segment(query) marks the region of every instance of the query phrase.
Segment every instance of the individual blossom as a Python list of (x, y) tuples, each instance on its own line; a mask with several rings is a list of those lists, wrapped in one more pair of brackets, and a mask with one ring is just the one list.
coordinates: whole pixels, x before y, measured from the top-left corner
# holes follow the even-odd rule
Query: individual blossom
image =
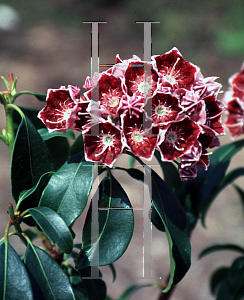
[(198, 67), (189, 62), (185, 61), (178, 49), (174, 47), (173, 49), (166, 53), (162, 55), (158, 55), (152, 56), (153, 64), (158, 73), (161, 80), (161, 85), (171, 86), (173, 90), (180, 88), (182, 88), (190, 90), (194, 84), (197, 72), (200, 71)]
[(99, 109), (102, 115), (106, 120), (108, 116), (118, 117), (118, 112), (122, 104), (121, 98), (124, 94), (123, 89), (123, 80), (114, 76), (114, 75), (105, 72), (100, 75), (98, 82), (95, 87), (86, 92), (85, 95), (88, 100), (99, 101)]
[(227, 117), (225, 121), (225, 125), (231, 133), (232, 138), (242, 135), (244, 132), (244, 64), (243, 64), (240, 72), (233, 75), (229, 78), (229, 89), (225, 93), (223, 97), (223, 101), (225, 104), (227, 113)]
[(152, 101), (148, 101), (145, 107), (145, 111), (149, 111), (149, 113), (151, 108), (151, 116), (152, 120), (155, 125), (163, 125), (174, 122), (181, 119), (182, 118), (182, 114), (181, 113), (183, 110), (177, 98), (168, 93), (157, 92), (151, 100)]
[(128, 113), (122, 116), (122, 124), (123, 132), (125, 139), (125, 143), (130, 151), (136, 156), (143, 158), (147, 160), (151, 160), (158, 140), (159, 126), (154, 127), (150, 126), (152, 122), (147, 122), (144, 115), (141, 113), (138, 117), (134, 116), (130, 117)]
[(193, 121), (191, 121), (188, 117), (176, 123), (172, 123), (164, 129), (161, 129), (161, 138), (158, 144), (158, 149), (160, 150), (161, 156), (162, 161), (174, 161), (184, 155), (196, 142), (202, 129)]
[(46, 126), (50, 132), (53, 131), (59, 131), (64, 132), (68, 129), (73, 129), (73, 124), (77, 118), (75, 111), (76, 112), (80, 98), (80, 88), (69, 85), (66, 89), (63, 85), (58, 89), (49, 89), (47, 93), (46, 106), (39, 112), (38, 116)]
[(105, 122), (102, 120), (100, 120), (99, 124), (94, 125), (84, 132), (84, 136), (85, 154), (86, 160), (95, 162), (99, 162), (110, 167), (114, 164), (115, 160), (120, 156), (123, 150), (123, 146), (121, 137), (121, 133), (120, 129), (119, 129), (109, 122)]

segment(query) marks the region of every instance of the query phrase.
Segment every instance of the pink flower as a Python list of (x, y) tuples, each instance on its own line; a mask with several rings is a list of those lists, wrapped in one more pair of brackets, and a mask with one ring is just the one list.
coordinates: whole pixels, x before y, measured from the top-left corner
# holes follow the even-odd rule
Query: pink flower
[(59, 131), (64, 132), (68, 129), (73, 128), (73, 124), (78, 118), (74, 112), (77, 110), (78, 104), (80, 100), (80, 89), (76, 87), (70, 85), (66, 89), (63, 85), (58, 89), (49, 89), (47, 93), (46, 106), (39, 112), (38, 116), (43, 122), (46, 126), (50, 132), (53, 131)]

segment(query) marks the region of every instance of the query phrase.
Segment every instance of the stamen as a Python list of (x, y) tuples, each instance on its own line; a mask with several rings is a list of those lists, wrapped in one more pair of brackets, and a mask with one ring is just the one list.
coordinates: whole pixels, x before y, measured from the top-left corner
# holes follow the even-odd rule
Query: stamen
[(169, 76), (169, 82), (172, 83), (171, 78), (173, 74), (173, 72), (175, 69), (176, 65), (180, 59), (180, 57), (178, 57), (174, 65), (173, 64), (173, 68), (172, 68), (170, 73)]

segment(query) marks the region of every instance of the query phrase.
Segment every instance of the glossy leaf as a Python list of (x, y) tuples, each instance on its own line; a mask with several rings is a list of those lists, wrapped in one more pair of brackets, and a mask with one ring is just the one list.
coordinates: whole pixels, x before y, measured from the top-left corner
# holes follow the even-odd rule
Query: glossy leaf
[(43, 174), (54, 170), (53, 166), (50, 160), (50, 156), (47, 148), (44, 142), (34, 126), (28, 119), (27, 117), (23, 117), (17, 132), (16, 138), (13, 151), (11, 169), (11, 176), (12, 192), (14, 200), (17, 202), (20, 194), (23, 190), (27, 190), (32, 188), (38, 183), (39, 179)]
[(38, 130), (39, 135), (40, 134), (44, 141), (47, 140), (51, 139), (51, 138), (59, 136), (60, 137), (65, 137), (73, 139), (75, 139), (75, 136), (73, 130), (70, 129), (65, 132), (66, 133), (60, 132), (55, 131), (49, 132), (47, 128), (42, 128)]
[(35, 186), (28, 190), (25, 190), (20, 193), (18, 201), (18, 206), (20, 211), (24, 211), (29, 208), (33, 207), (38, 206), (39, 200), (44, 187), (46, 186), (51, 177), (54, 173), (55, 172), (49, 172), (42, 175), (39, 180)]
[(141, 171), (137, 172), (137, 177), (134, 172), (128, 172), (132, 177), (141, 181), (142, 174), (147, 180), (145, 181), (147, 184), (151, 182), (151, 186), (149, 186), (153, 206), (158, 214), (164, 226), (163, 228), (161, 224), (161, 228), (166, 230), (169, 246), (171, 271), (168, 285), (164, 292), (166, 292), (170, 289), (172, 285), (177, 283), (184, 277), (190, 266), (191, 262), (191, 248), (187, 233), (188, 231), (186, 214), (178, 199), (172, 191), (157, 173), (147, 166), (144, 166), (146, 171), (145, 177)]
[(244, 208), (244, 190), (235, 184), (233, 184), (234, 187), (238, 193), (240, 197), (240, 199), (243, 205), (243, 210)]
[[(51, 160), (54, 166), (56, 172), (65, 162), (66, 162), (69, 156), (69, 150), (70, 146), (67, 138), (56, 136), (58, 137), (52, 137), (54, 138), (45, 141), (45, 142), (50, 154)], [(57, 154), (58, 152), (58, 156)]]
[[(36, 129), (45, 128), (47, 127), (45, 125), (37, 116), (40, 110), (37, 109), (20, 106), (18, 106), (24, 114), (31, 122), (35, 127)], [(14, 110), (13, 113), (13, 117), (15, 125), (16, 126), (18, 127), (21, 121), (21, 117), (18, 112)]]
[(84, 147), (83, 134), (81, 133), (75, 140), (73, 144), (71, 146), (69, 151), (69, 155), (72, 156), (81, 152), (84, 152)]
[(18, 93), (14, 96), (14, 100), (18, 97), (22, 95), (27, 94), (35, 96), (39, 101), (45, 102), (46, 100), (46, 95), (44, 94), (33, 92), (26, 91), (22, 91)]
[(197, 178), (189, 181), (183, 184), (181, 192), (178, 198), (182, 201), (187, 198), (192, 202), (192, 208), (196, 215), (201, 215), (203, 225), (205, 225), (205, 217), (208, 210), (212, 202), (215, 198), (218, 187), (225, 176), (226, 171), (228, 167), (233, 156), (243, 148), (244, 144), (244, 140), (240, 140), (223, 146), (214, 151), (214, 153), (210, 157), (210, 164), (207, 171), (199, 169), (198, 171)]
[(160, 287), (160, 285), (155, 283), (151, 283), (153, 284), (136, 285), (132, 285), (127, 288), (116, 300), (128, 300), (131, 296), (133, 293), (142, 288), (147, 287), (152, 287), (152, 286), (156, 287)]
[(156, 172), (155, 172), (147, 167), (145, 167), (149, 179), (151, 174), (151, 188), (149, 187), (151, 191), (152, 202), (164, 225), (166, 232), (168, 240), (169, 245), (170, 261), (170, 277), (168, 285), (164, 292), (167, 292), (171, 288), (172, 284), (176, 284), (184, 277), (188, 270), (190, 266), (191, 262), (191, 248), (189, 240), (187, 234), (187, 220), (185, 212), (177, 198), (171, 190)]
[(26, 265), (38, 284), (46, 300), (51, 300), (55, 299), (62, 300), (75, 300), (74, 294), (72, 289), (71, 284), (67, 276), (62, 269), (54, 259), (48, 254), (44, 251), (34, 245), (28, 244), (25, 255), (25, 259), (24, 261)]
[(221, 283), (222, 283), (226, 280), (229, 267), (222, 267), (218, 269), (211, 275), (210, 284), (211, 293), (214, 294), (215, 294)]
[(202, 216), (202, 221), (205, 226), (205, 218), (208, 210), (212, 203), (216, 197), (226, 186), (230, 184), (239, 177), (244, 175), (244, 168), (238, 168), (231, 171), (227, 174), (224, 177), (216, 188), (213, 192), (202, 204), (200, 208)]
[(113, 283), (116, 279), (116, 271), (114, 265), (115, 264), (109, 264), (108, 266), (110, 267), (112, 273), (113, 279)]
[(244, 248), (241, 247), (237, 245), (233, 244), (218, 244), (211, 246), (205, 249), (200, 253), (199, 258), (200, 259), (205, 256), (211, 253), (222, 250), (236, 251), (242, 253), (244, 253)]
[(29, 212), (36, 222), (40, 227), (47, 237), (65, 253), (71, 253), (71, 252), (73, 248), (73, 239), (68, 227), (64, 221), (56, 212), (51, 209), (47, 207), (35, 207), (37, 208), (33, 208), (29, 209)]
[(39, 205), (42, 206), (48, 207), (57, 212), (68, 225), (75, 221), (76, 217), (77, 219), (83, 211), (86, 205), (91, 188), (92, 184), (92, 172), (93, 164), (90, 162), (86, 162), (84, 157), (84, 153), (80, 153), (74, 156), (73, 156), (53, 175), (49, 182), (47, 186), (44, 190)]
[[(80, 269), (78, 270), (80, 275), (82, 279), (82, 282), (84, 286), (87, 296), (89, 300), (102, 300), (106, 299), (106, 296), (107, 290), (105, 282), (100, 278), (93, 278), (92, 279), (91, 267), (85, 267), (87, 268)], [(99, 276), (100, 277), (102, 277), (102, 275), (100, 271), (98, 272)], [(92, 267), (92, 268), (96, 268), (97, 269), (96, 267)]]
[(20, 260), (19, 256), (15, 251), (10, 244), (5, 242), (1, 242), (0, 245), (0, 298), (3, 300), (17, 300), (21, 299), (30, 300), (34, 300), (31, 283), (27, 272), (25, 266), (21, 260)]
[(238, 257), (233, 263), (229, 270), (228, 275), (228, 282), (233, 290), (235, 291), (239, 291), (244, 285), (244, 257)]
[[(134, 225), (134, 217), (130, 202), (124, 190), (117, 180), (111, 175), (111, 180), (108, 174), (102, 181), (99, 187), (99, 201), (98, 205), (99, 209), (98, 215), (99, 223), (99, 237), (97, 242), (92, 245), (91, 242), (91, 230), (92, 208), (91, 204), (86, 219), (83, 231), (82, 242), (83, 240), (83, 249), (92, 265), (92, 258), (95, 254), (97, 250), (97, 246), (99, 246), (99, 266), (107, 265), (112, 263), (122, 256), (122, 255), (126, 250), (132, 237)], [(92, 221), (96, 223), (96, 220)]]
[(159, 164), (160, 165), (164, 175), (164, 180), (166, 184), (170, 187), (172, 191), (176, 194), (180, 191), (182, 184), (182, 180), (181, 182), (179, 172), (173, 162), (164, 162), (161, 160), (161, 156), (159, 151), (155, 151), (154, 155), (155, 155)]

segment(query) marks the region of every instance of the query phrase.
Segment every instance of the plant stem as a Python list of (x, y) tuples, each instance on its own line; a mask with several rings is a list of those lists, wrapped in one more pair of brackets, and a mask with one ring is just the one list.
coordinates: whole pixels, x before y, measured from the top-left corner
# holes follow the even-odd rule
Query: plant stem
[(11, 153), (13, 152), (13, 148), (15, 139), (14, 124), (13, 119), (13, 115), (12, 108), (7, 106), (5, 107), (6, 119), (7, 131), (8, 141), (8, 145)]

